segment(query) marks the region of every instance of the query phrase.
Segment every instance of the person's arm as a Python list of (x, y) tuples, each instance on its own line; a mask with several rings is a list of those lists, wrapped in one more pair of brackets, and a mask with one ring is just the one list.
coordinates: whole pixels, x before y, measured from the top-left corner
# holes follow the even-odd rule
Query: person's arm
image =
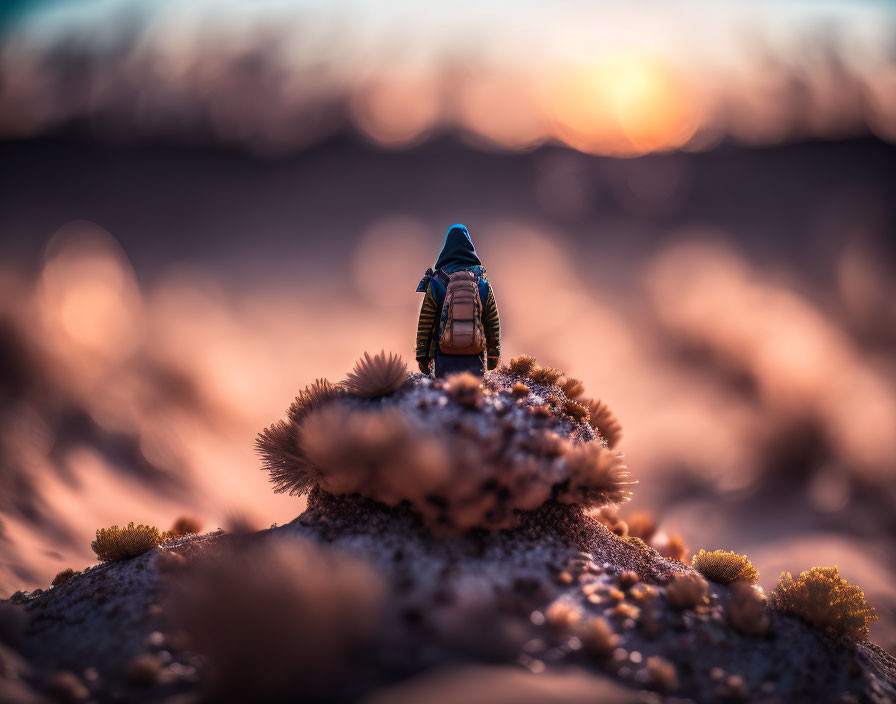
[(483, 306), (482, 318), (483, 326), (486, 338), (487, 356), (487, 368), (491, 370), (497, 367), (501, 352), (500, 341), (500, 320), (496, 301), (493, 290), (490, 283), (488, 287), (489, 291), (488, 296)]
[(422, 373), (429, 373), (430, 355), (430, 348), (434, 327), (436, 323), (437, 307), (430, 287), (427, 286), (418, 321), (415, 356)]

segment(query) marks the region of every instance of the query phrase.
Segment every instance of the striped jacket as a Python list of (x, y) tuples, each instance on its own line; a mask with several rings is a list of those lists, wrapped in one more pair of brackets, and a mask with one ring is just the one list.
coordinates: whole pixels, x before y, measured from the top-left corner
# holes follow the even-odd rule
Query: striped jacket
[[(445, 298), (446, 290), (444, 283), (435, 275), (427, 286), (418, 320), (415, 357), (419, 361), (431, 360), (435, 353), (438, 318)], [(480, 297), (483, 301), (482, 320), (486, 341), (487, 356), (491, 359), (500, 359), (500, 319), (493, 290), (489, 282), (484, 278), (479, 278)]]

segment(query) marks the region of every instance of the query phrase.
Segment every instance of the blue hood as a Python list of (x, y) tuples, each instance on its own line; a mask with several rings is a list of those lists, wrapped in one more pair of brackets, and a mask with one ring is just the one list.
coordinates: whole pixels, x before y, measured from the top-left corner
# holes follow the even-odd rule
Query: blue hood
[(443, 247), (435, 265), (436, 270), (440, 269), (449, 274), (459, 270), (481, 266), (481, 262), (476, 252), (466, 227), (460, 224), (455, 224), (448, 230)]

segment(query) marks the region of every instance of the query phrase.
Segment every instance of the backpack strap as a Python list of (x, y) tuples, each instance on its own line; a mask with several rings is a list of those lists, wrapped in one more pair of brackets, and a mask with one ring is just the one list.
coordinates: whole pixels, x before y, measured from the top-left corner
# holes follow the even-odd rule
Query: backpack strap
[(435, 344), (436, 349), (438, 349), (438, 340), (440, 332), (439, 328), (444, 304), (446, 297), (449, 280), (449, 276), (442, 270), (438, 268), (433, 274), (430, 284), (433, 289), (433, 297), (436, 304), (436, 315), (432, 333), (432, 340)]

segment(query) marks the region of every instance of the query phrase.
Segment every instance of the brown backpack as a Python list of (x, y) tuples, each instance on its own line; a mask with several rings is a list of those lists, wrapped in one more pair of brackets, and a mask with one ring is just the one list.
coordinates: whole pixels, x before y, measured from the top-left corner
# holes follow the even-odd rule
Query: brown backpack
[(468, 355), (481, 354), (486, 347), (485, 334), (482, 322), (482, 305), (477, 277), (470, 271), (462, 270), (448, 275), (447, 288), (440, 321), (439, 349), (446, 354)]

